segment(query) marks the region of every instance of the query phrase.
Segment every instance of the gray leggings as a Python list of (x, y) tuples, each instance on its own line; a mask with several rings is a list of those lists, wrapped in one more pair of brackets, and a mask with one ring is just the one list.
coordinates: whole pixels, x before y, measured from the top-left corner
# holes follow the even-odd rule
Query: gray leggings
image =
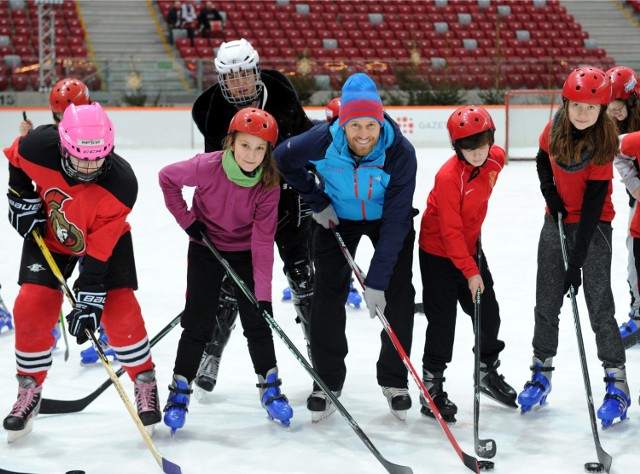
[[(585, 298), (592, 330), (595, 334), (598, 357), (604, 367), (622, 367), (625, 362), (625, 354), (615, 317), (614, 301), (611, 286), (611, 246), (612, 228), (610, 222), (600, 222), (594, 233), (582, 268), (583, 286), (579, 289)], [(535, 327), (533, 341), (534, 356), (542, 360), (556, 355), (558, 343), (559, 315), (565, 298), (562, 292), (565, 272), (557, 223), (546, 213), (544, 223), (540, 236), (538, 251), (538, 266), (536, 288)], [(569, 256), (574, 245), (578, 224), (566, 224), (565, 229)]]

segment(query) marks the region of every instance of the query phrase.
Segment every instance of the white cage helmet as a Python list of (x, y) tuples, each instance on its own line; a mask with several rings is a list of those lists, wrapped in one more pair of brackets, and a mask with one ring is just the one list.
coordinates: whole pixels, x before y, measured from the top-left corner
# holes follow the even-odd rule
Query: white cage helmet
[(259, 61), (259, 54), (245, 38), (224, 43), (219, 47), (215, 61), (215, 65), (218, 76), (218, 80), (224, 97), (229, 103), (240, 106), (248, 106), (258, 99), (263, 87), (260, 76)]

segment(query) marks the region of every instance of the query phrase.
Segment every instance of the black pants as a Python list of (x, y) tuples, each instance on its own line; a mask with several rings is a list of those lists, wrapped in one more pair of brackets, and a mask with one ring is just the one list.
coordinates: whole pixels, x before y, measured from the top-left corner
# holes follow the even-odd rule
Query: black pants
[[(472, 317), (474, 313), (474, 305), (466, 278), (449, 258), (437, 256), (419, 249), (419, 259), (422, 279), (424, 308), (428, 323), (423, 358), (423, 367), (430, 372), (443, 372), (452, 359), (456, 323), (457, 307), (458, 302), (465, 313)], [(499, 354), (505, 347), (504, 342), (498, 339), (500, 324), (499, 308), (493, 286), (493, 279), (483, 252), (481, 275), (485, 288), (481, 298), (481, 326), (480, 331), (481, 361), (490, 364), (497, 360)]]
[[(183, 330), (178, 346), (174, 369), (174, 373), (184, 376), (190, 382), (195, 378), (205, 346), (211, 339), (222, 279), (225, 274), (225, 270), (208, 248), (198, 243), (190, 242), (188, 253), (187, 292), (185, 310), (181, 320)], [(265, 319), (257, 313), (257, 308), (236, 288), (240, 319), (247, 342), (255, 373), (265, 376), (268, 370), (276, 366), (275, 352), (271, 330)], [(254, 292), (253, 264), (250, 251), (236, 252), (221, 252), (221, 255), (225, 258), (250, 290)]]
[[(351, 270), (332, 232), (318, 225), (315, 229), (313, 242), (316, 277), (314, 296), (312, 304), (310, 327), (311, 339), (310, 343), (314, 366), (318, 374), (332, 391), (342, 390), (346, 375), (345, 359), (348, 352), (345, 305), (350, 287)], [(414, 315), (415, 293), (412, 281), (413, 248), (416, 232), (412, 229), (407, 235), (402, 249), (399, 255), (388, 287), (385, 293), (387, 303), (385, 315), (404, 349), (410, 355)], [(377, 364), (377, 380), (379, 385), (403, 388), (407, 388), (407, 370), (385, 331), (381, 331), (381, 349)], [(379, 241), (380, 221), (348, 221), (341, 218), (338, 230), (349, 250), (355, 257), (358, 244), (363, 235), (369, 237), (375, 247)]]
[(278, 206), (278, 225), (275, 240), (279, 254), (284, 264), (284, 270), (285, 274), (290, 270), (305, 263), (310, 265), (311, 259), (311, 236), (312, 220), (311, 216), (301, 215), (299, 195), (289, 186), (283, 185), (281, 188), (281, 194)]

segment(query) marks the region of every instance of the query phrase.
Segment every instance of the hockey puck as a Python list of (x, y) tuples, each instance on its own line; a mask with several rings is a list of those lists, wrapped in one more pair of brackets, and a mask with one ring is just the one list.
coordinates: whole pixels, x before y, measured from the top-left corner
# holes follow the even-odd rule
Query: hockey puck
[(72, 470), (70, 471), (69, 471), (65, 474), (86, 474), (85, 471), (81, 470)]
[(588, 462), (590, 463), (585, 463), (584, 467), (586, 472), (596, 473), (601, 472), (605, 472), (605, 469), (603, 464), (598, 462)]
[(478, 462), (478, 466), (479, 470), (484, 471), (490, 471), (494, 469), (494, 462), (490, 461), (480, 460)]

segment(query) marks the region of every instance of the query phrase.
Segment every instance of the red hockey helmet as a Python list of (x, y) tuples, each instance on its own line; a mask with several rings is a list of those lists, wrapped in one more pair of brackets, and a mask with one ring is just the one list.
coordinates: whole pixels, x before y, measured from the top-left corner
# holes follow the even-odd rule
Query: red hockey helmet
[(70, 104), (78, 105), (87, 105), (91, 103), (90, 93), (88, 88), (81, 80), (73, 78), (63, 78), (54, 85), (50, 93), (50, 106), (53, 113), (59, 114), (63, 114), (65, 110)]
[(340, 97), (336, 97), (327, 104), (325, 112), (327, 121), (330, 122), (333, 118), (338, 116), (341, 102)]
[(631, 68), (624, 66), (617, 66), (608, 70), (606, 73), (611, 82), (612, 90), (611, 100), (627, 100), (632, 92), (636, 94), (636, 96), (640, 97), (640, 81), (636, 72)]
[(447, 123), (447, 126), (450, 136), (452, 142), (464, 138), (486, 131), (491, 129), (495, 131), (495, 125), (490, 115), (483, 107), (471, 105), (458, 108), (450, 117)]
[(273, 116), (267, 112), (263, 110), (255, 108), (245, 108), (238, 111), (232, 119), (229, 126), (228, 133), (234, 131), (246, 133), (263, 139), (271, 143), (274, 148), (276, 145), (278, 134), (278, 126)]
[(571, 72), (565, 81), (562, 92), (562, 97), (575, 102), (597, 105), (599, 104), (608, 105), (611, 99), (611, 82), (608, 76), (600, 69), (590, 66), (578, 68)]

